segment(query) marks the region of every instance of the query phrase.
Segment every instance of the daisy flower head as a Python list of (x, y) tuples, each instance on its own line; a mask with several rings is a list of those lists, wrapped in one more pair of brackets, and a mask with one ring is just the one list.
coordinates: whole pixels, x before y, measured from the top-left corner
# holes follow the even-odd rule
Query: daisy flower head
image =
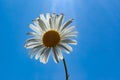
[(47, 13), (45, 17), (43, 14), (40, 14), (40, 16), (34, 20), (33, 19), (33, 24), (30, 24), (29, 27), (34, 31), (32, 32), (28, 32), (27, 34), (32, 36), (32, 38), (27, 39), (25, 44), (25, 48), (30, 49), (29, 52), (29, 54), (32, 59), (34, 56), (37, 61), (39, 58), (40, 62), (41, 62), (45, 64), (47, 63), (50, 55), (51, 53), (53, 56), (54, 61), (57, 63), (60, 61), (58, 60), (63, 60), (64, 57), (63, 56), (62, 51), (66, 51), (64, 52), (69, 53), (72, 51), (72, 46), (71, 48), (70, 44), (75, 44), (76, 46), (77, 42), (77, 41), (73, 39), (76, 38), (77, 31), (75, 30), (75, 26), (68, 26), (72, 23), (73, 19), (69, 19), (68, 21), (64, 22), (63, 23), (64, 17), (64, 15), (62, 14), (58, 15), (54, 13), (53, 14)]

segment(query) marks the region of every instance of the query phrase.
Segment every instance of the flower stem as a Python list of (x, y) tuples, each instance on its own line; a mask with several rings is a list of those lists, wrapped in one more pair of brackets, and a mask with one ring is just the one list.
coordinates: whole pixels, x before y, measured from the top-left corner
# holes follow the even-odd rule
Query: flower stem
[(70, 79), (69, 78), (69, 77), (66, 64), (65, 59), (63, 58), (64, 70), (65, 68), (66, 80)]

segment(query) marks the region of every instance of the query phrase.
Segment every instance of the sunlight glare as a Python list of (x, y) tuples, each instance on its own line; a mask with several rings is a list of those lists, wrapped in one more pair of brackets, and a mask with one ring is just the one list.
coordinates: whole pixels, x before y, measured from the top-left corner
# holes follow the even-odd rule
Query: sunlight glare
[(64, 13), (68, 13), (72, 14), (73, 17), (75, 13), (74, 14), (75, 10), (74, 12), (74, 1), (72, 0), (53, 0), (52, 5), (52, 12)]

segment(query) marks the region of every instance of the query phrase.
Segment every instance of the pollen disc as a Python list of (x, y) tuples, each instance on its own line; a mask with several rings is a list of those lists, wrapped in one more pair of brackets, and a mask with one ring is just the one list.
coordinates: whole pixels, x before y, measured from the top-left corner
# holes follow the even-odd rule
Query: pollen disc
[(48, 30), (50, 31), (45, 32), (42, 39), (43, 43), (46, 47), (55, 47), (60, 41), (60, 35), (57, 31), (53, 30)]

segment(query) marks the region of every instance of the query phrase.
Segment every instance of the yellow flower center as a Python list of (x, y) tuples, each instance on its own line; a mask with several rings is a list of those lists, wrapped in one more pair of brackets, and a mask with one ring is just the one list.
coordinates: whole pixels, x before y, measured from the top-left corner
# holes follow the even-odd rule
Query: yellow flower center
[(57, 31), (53, 30), (50, 30), (45, 33), (44, 34), (42, 39), (43, 43), (46, 47), (55, 47), (60, 41), (60, 35)]

